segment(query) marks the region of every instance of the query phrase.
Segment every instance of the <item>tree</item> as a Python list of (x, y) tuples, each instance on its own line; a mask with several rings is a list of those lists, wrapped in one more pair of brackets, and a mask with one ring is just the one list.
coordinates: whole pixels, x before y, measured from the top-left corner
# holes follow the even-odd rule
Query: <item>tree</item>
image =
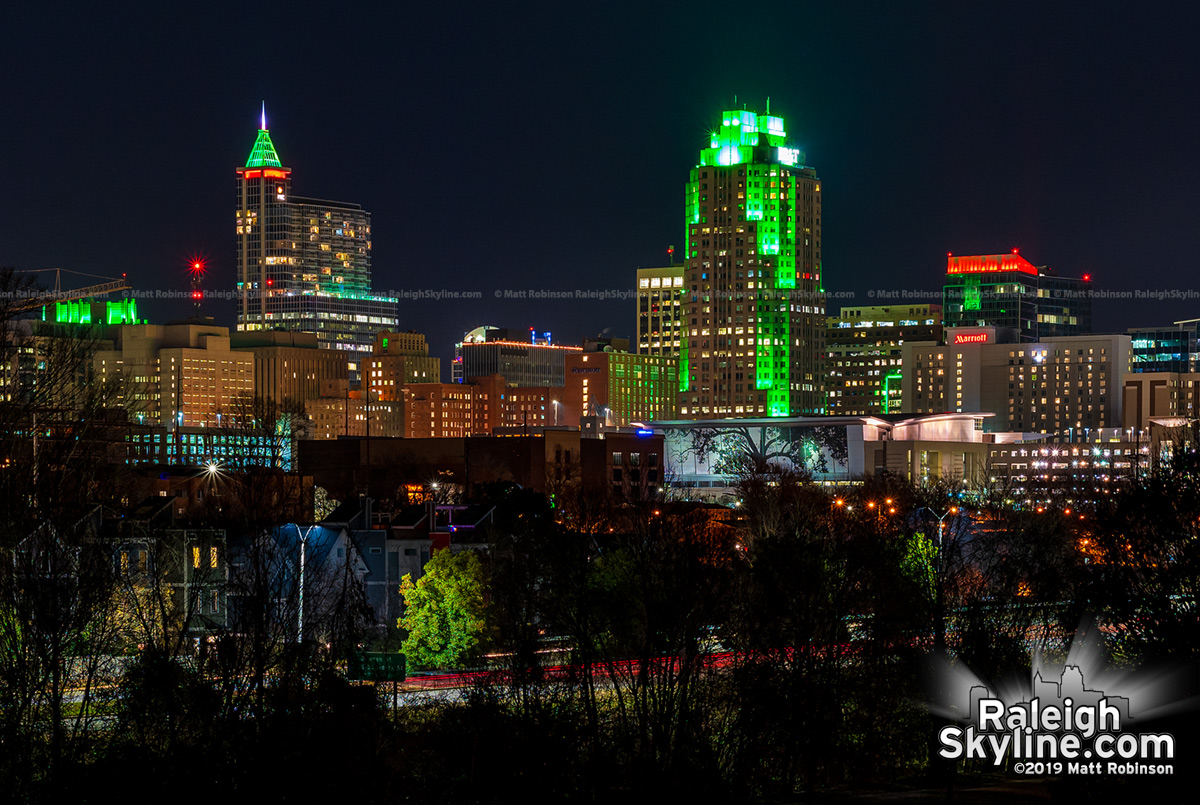
[(421, 579), (414, 583), (410, 574), (405, 574), (400, 588), (405, 604), (405, 612), (397, 624), (408, 632), (401, 649), (410, 663), (424, 667), (456, 667), (477, 659), (483, 647), (487, 631), (482, 564), (475, 553), (443, 550), (432, 556)]
[(694, 429), (684, 440), (682, 457), (707, 464), (713, 473), (737, 475), (765, 475), (782, 471), (806, 473), (826, 473), (844, 470), (847, 463), (847, 450), (844, 429), (833, 427), (742, 426)]

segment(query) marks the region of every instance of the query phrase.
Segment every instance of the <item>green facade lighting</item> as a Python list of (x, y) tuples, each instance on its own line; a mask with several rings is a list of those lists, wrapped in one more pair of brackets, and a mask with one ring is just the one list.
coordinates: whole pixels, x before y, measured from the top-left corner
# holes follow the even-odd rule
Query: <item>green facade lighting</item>
[[(101, 302), (91, 299), (61, 301), (54, 303), (54, 321), (58, 324), (88, 325), (97, 324), (113, 325), (146, 323), (137, 317), (136, 302), (132, 297), (115, 301)], [(48, 319), (49, 305), (43, 308), (43, 321)]]
[(883, 382), (883, 413), (889, 413), (892, 394), (892, 387), (893, 383), (899, 384), (902, 380), (902, 375), (898, 372), (885, 375)]
[(267, 130), (264, 128), (259, 130), (258, 134), (246, 163), (246, 168), (269, 167), (283, 167)]
[(982, 291), (979, 278), (980, 277), (968, 274), (965, 278), (965, 284), (963, 290), (963, 306), (964, 310), (981, 310)]
[[(756, 249), (763, 268), (757, 283), (764, 292), (756, 301), (757, 334), (754, 388), (766, 392), (766, 410), (770, 416), (790, 416), (791, 410), (790, 318), (787, 297), (779, 292), (796, 289), (798, 207), (803, 184), (790, 168), (803, 167), (805, 153), (788, 145), (784, 118), (741, 110), (723, 111), (720, 128), (710, 136), (707, 148), (701, 150), (698, 166), (692, 170), (685, 194), (685, 211), (689, 259), (698, 257), (698, 246), (691, 237), (690, 225), (709, 223), (705, 211), (711, 192), (700, 186), (700, 169), (706, 167), (743, 169), (746, 179), (745, 198), (732, 200), (744, 209), (744, 220), (755, 236)], [(680, 349), (680, 391), (687, 391), (690, 380), (686, 339)]]
[(71, 300), (55, 303), (55, 322), (61, 324), (75, 324), (88, 325), (92, 323), (91, 314), (91, 303), (81, 300)]

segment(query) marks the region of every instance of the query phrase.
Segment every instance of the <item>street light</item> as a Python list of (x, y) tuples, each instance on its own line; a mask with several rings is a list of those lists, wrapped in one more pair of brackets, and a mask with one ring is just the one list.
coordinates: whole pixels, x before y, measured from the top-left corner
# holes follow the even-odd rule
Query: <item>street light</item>
[(922, 507), (916, 511), (925, 511), (938, 520), (938, 544), (936, 575), (936, 597), (935, 648), (943, 648), (945, 644), (944, 587), (942, 580), (943, 557), (944, 522), (947, 517), (958, 514), (959, 510), (957, 506), (952, 506), (944, 512), (940, 516), (929, 507)]

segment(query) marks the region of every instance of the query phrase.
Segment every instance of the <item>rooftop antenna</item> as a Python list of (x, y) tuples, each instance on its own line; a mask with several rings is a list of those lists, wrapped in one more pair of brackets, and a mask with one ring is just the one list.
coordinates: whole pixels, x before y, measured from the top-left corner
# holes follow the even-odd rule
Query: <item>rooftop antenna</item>
[(267, 130), (266, 118), (265, 113), (265, 99), (262, 103), (260, 130)]
[(206, 267), (205, 262), (202, 258), (197, 257), (192, 259), (189, 268), (191, 276), (191, 293), (194, 309), (194, 317), (200, 320), (201, 303), (203, 299), (203, 295), (201, 284)]
[(766, 101), (766, 115), (770, 116), (770, 100), (769, 96), (767, 96)]

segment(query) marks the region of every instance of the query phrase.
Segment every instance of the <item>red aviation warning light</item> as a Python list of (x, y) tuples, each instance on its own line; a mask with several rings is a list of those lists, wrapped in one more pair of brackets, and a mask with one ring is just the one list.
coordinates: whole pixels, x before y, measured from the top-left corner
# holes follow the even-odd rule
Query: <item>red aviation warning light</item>
[(188, 265), (188, 269), (191, 276), (191, 297), (194, 309), (194, 315), (198, 320), (200, 317), (200, 308), (203, 297), (201, 282), (206, 271), (207, 265), (205, 259), (195, 255), (189, 258)]

